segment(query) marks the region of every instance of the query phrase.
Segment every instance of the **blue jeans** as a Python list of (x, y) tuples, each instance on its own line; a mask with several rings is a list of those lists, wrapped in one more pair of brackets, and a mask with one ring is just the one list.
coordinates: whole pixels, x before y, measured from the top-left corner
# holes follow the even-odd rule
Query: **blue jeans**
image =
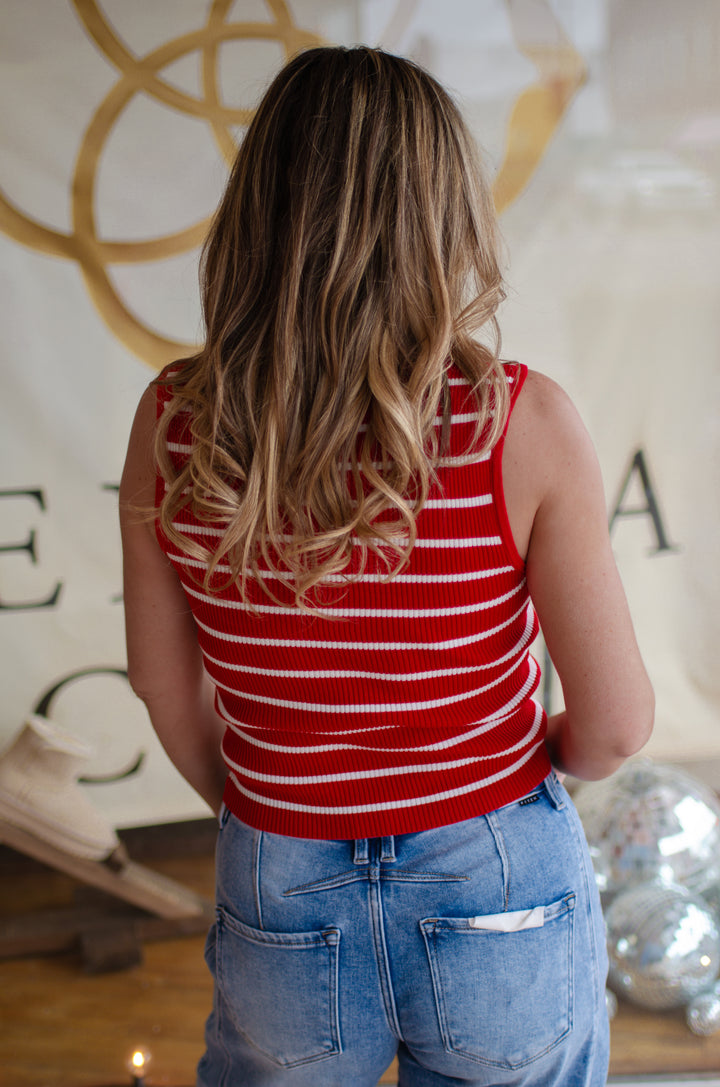
[(207, 1050), (198, 1067), (198, 1087), (373, 1087), (397, 1053), (401, 1087), (459, 1084), (547, 1087), (605, 1087), (609, 1047), (604, 991), (607, 965), (601, 908), (581, 825), (568, 795), (554, 774), (526, 797), (484, 816), (427, 832), (352, 841), (320, 841), (290, 838), (253, 830), (223, 811), (217, 858), (217, 919), (208, 939), (206, 958), (215, 979), (214, 1007), (206, 1028)]

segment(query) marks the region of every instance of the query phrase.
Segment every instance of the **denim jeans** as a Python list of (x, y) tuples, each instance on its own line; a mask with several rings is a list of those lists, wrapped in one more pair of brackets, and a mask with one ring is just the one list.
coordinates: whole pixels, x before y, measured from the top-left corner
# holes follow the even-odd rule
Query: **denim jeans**
[(199, 1087), (373, 1087), (397, 1053), (400, 1087), (460, 1084), (548, 1087), (604, 1087), (609, 1047), (604, 993), (607, 964), (600, 904), (581, 825), (568, 794), (553, 774), (527, 796), (482, 817), (420, 833), (350, 841), (304, 840), (255, 831), (223, 811), (217, 857), (217, 919), (208, 938), (206, 958), (215, 980), (214, 1007), (206, 1028), (206, 1052), (197, 1070)]

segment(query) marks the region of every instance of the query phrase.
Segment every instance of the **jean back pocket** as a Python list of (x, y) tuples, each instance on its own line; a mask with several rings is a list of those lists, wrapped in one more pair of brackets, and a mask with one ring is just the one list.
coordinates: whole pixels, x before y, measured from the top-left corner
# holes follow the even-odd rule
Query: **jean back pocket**
[(331, 926), (321, 931), (298, 933), (279, 933), (251, 928), (221, 908), (217, 912), (217, 984), (224, 1005), (228, 1010), (238, 1032), (276, 1065), (289, 1068), (332, 1056), (341, 1050), (338, 1008), (338, 967), (340, 932)]
[(573, 922), (575, 897), (572, 893), (551, 904), (513, 913), (465, 918), (429, 918), (420, 922), (430, 967), (439, 1027), (447, 1051), (481, 1064), (507, 1069), (518, 1068), (533, 1062), (560, 1043), (572, 1030), (573, 1002)]

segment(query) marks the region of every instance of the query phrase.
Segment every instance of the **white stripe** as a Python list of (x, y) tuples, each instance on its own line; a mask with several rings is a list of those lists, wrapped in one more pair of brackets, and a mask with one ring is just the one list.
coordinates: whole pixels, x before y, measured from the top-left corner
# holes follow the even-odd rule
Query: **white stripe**
[[(434, 510), (467, 509), (485, 507), (493, 505), (493, 494), (481, 494), (467, 497), (427, 499), (422, 510)], [(185, 530), (190, 533), (202, 532), (211, 535), (222, 535), (225, 529), (214, 529), (209, 526), (201, 525), (188, 525), (175, 521), (172, 526), (181, 531)], [(191, 493), (191, 489), (188, 485), (181, 493), (185, 495)], [(293, 537), (284, 535), (283, 539), (289, 542)], [(412, 500), (409, 504), (411, 508), (415, 507), (416, 503)], [(169, 490), (167, 483), (165, 483), (165, 492)], [(420, 541), (416, 541), (416, 546), (420, 545)]]
[[(418, 619), (467, 615), (485, 611), (504, 603), (524, 589), (524, 580), (510, 591), (491, 600), (467, 605), (461, 605), (442, 608), (342, 608), (318, 607), (313, 609), (313, 616), (333, 618), (385, 618)], [(288, 606), (252, 604), (239, 600), (228, 600), (215, 597), (192, 588), (187, 583), (183, 587), (187, 594), (210, 606), (239, 611), (278, 615), (303, 619), (306, 614)]]
[[(444, 740), (424, 745), (414, 745), (410, 747), (381, 747), (358, 744), (334, 743), (301, 746), (272, 743), (244, 731), (242, 724), (230, 714), (218, 693), (218, 704), (222, 716), (231, 730), (242, 739), (252, 745), (262, 749), (292, 754), (318, 754), (331, 751), (352, 750), (363, 750), (388, 753), (399, 752), (439, 751), (458, 745), (494, 729), (505, 721), (517, 707), (524, 701), (537, 682), (538, 666), (531, 656), (529, 660), (530, 669), (528, 678), (520, 691), (495, 714), (478, 722), (473, 723), (470, 730)], [(334, 735), (342, 736), (353, 734), (385, 731), (393, 726), (382, 725), (369, 728), (342, 731), (338, 730)]]
[[(413, 754), (423, 751), (439, 751), (458, 746), (476, 737), (491, 731), (508, 720), (512, 715), (512, 711), (482, 722), (474, 727), (468, 732), (461, 732), (442, 741), (424, 745), (380, 747), (376, 744), (351, 743), (339, 742), (300, 746), (294, 745), (285, 745), (264, 740), (258, 736), (244, 731), (241, 723), (229, 714), (218, 692), (218, 703), (222, 710), (222, 716), (229, 729), (242, 740), (261, 749), (280, 752), (294, 756), (298, 754), (311, 755), (343, 751), (367, 751), (375, 754), (403, 752)], [(343, 737), (352, 736), (369, 736), (374, 733), (393, 731), (398, 726), (384, 724), (353, 729), (333, 730), (313, 729), (314, 735)], [(267, 733), (277, 731), (273, 728), (252, 725), (246, 727)]]
[[(464, 385), (471, 389), (471, 383), (463, 376), (458, 377), (450, 377), (447, 383), (451, 386), (459, 386)], [(509, 376), (506, 372), (505, 377), (508, 384), (512, 384), (515, 380), (513, 376)]]
[[(459, 467), (482, 463), (490, 459), (491, 450), (482, 454), (470, 453), (464, 455), (440, 457), (434, 463), (435, 467)], [(194, 450), (191, 444), (167, 441), (166, 445), (169, 452), (190, 456)], [(381, 461), (372, 461), (372, 467), (377, 470), (382, 470), (384, 466)], [(467, 421), (464, 416), (458, 416), (457, 421)], [(346, 469), (351, 471), (351, 466), (348, 462)]]
[(195, 621), (199, 628), (221, 641), (237, 644), (259, 645), (279, 647), (377, 651), (421, 650), (440, 651), (473, 644), (486, 639), (505, 628), (515, 621), (527, 606), (529, 602), (525, 602), (516, 612), (501, 624), (487, 630), (462, 637), (436, 642), (350, 642), (323, 640), (288, 639), (235, 635), (219, 631), (202, 622), (196, 615)]
[[(183, 496), (190, 496), (192, 493), (192, 489), (191, 485), (188, 485), (182, 489), (180, 493)], [(170, 487), (167, 482), (163, 480), (163, 489), (165, 494), (168, 494), (170, 490)]]
[[(471, 388), (470, 382), (463, 376), (459, 377), (450, 377), (447, 383), (451, 386), (458, 386), (463, 385)], [(506, 372), (505, 377), (508, 384), (512, 384), (515, 380), (513, 376), (509, 376)]]
[[(390, 578), (384, 574), (363, 574), (361, 578), (357, 579), (357, 583), (384, 583), (391, 585), (396, 583), (415, 584), (442, 584), (459, 583), (476, 580), (480, 580), (508, 573), (517, 572), (515, 567), (506, 565), (501, 567), (453, 573), (404, 574), (400, 573)], [(356, 579), (351, 575), (336, 574), (327, 576), (322, 582), (346, 584), (356, 584)]]
[(509, 652), (489, 663), (430, 670), (414, 673), (389, 673), (347, 669), (321, 669), (307, 670), (279, 669), (225, 662), (202, 650), (205, 661), (229, 671), (276, 677), (280, 679), (315, 679), (320, 678), (343, 679), (348, 678), (377, 680), (395, 682), (412, 682), (454, 675), (468, 674), (493, 668), (521, 654), (531, 639), (533, 627), (533, 614), (529, 613), (524, 634)]
[(289, 811), (294, 811), (320, 815), (349, 815), (400, 809), (428, 805), (483, 789), (515, 773), (531, 758), (541, 745), (541, 740), (513, 764), (491, 776), (463, 786), (424, 796), (363, 805), (327, 806), (301, 804), (264, 797), (250, 791), (241, 784), (233, 773), (229, 775), (238, 791), (250, 799), (262, 805)]
[[(506, 722), (513, 714), (517, 707), (533, 689), (533, 685), (537, 683), (538, 668), (534, 659), (530, 658), (529, 665), (532, 670), (522, 690), (492, 716), (484, 719), (480, 722), (475, 722), (471, 732), (456, 735), (448, 739), (422, 746), (416, 745), (403, 749), (409, 752), (424, 750), (442, 750), (455, 746), (465, 740), (489, 731)], [(388, 730), (388, 725), (380, 725), (341, 730), (336, 729), (326, 730), (315, 727), (312, 732), (317, 736), (359, 736)], [(265, 733), (276, 731), (269, 727), (256, 725), (250, 725), (256, 734), (261, 731)], [(370, 750), (379, 750), (375, 744), (366, 748)], [(356, 748), (363, 745), (354, 744)]]
[(304, 712), (331, 714), (349, 714), (358, 713), (373, 714), (405, 711), (414, 712), (436, 708), (468, 700), (499, 685), (517, 668), (523, 658), (521, 657), (502, 675), (489, 683), (480, 687), (431, 700), (418, 701), (381, 703), (330, 704), (281, 699), (253, 692), (246, 692), (224, 683), (213, 677), (216, 686), (238, 698), (258, 703)]
[[(455, 467), (484, 462), (490, 459), (493, 451), (487, 451), (480, 455), (470, 454), (455, 456), (441, 457), (434, 463), (438, 467)], [(190, 444), (169, 441), (166, 443), (168, 451), (191, 456), (194, 447)], [(382, 462), (374, 462), (373, 467), (380, 470), (383, 466)], [(457, 417), (458, 421), (466, 421), (463, 415)], [(350, 471), (350, 464), (346, 466)]]
[(452, 499), (444, 498), (427, 500), (423, 508), (426, 509), (445, 509), (468, 508), (479, 507), (489, 505), (493, 503), (493, 498), (492, 494), (483, 494), (471, 497), (461, 497)]
[[(358, 577), (352, 574), (337, 574), (327, 575), (322, 579), (321, 584), (341, 584), (347, 586), (361, 584), (379, 583), (393, 585), (397, 583), (412, 584), (446, 584), (480, 580), (516, 571), (515, 567), (507, 565), (495, 568), (444, 574), (397, 574), (391, 577), (380, 573), (366, 573)], [(203, 569), (207, 569), (208, 563), (202, 560), (192, 559), (187, 555), (167, 551), (167, 557), (174, 563)], [(276, 571), (258, 570), (258, 576), (262, 579), (282, 580), (287, 584), (285, 577)], [(232, 573), (229, 564), (219, 562), (214, 569), (221, 573)], [(253, 571), (248, 571), (248, 577), (255, 577)]]
[(438, 467), (459, 467), (482, 463), (488, 461), (492, 455), (492, 451), (487, 451), (480, 455), (472, 453), (460, 456), (451, 456), (438, 458), (435, 464)]
[(439, 549), (456, 548), (466, 548), (490, 546), (497, 546), (503, 543), (500, 536), (487, 536), (485, 537), (474, 537), (447, 539), (418, 538), (415, 543), (415, 548), (435, 548)]
[[(414, 544), (415, 548), (455, 549), (488, 546), (497, 546), (503, 543), (500, 536), (487, 536), (485, 537), (469, 537), (446, 539), (424, 538), (418, 538)], [(186, 524), (179, 522), (173, 522), (172, 527), (181, 533), (222, 537), (227, 529), (210, 527), (204, 525)], [(284, 542), (291, 542), (294, 538), (290, 535), (280, 537)], [(385, 540), (378, 538), (374, 542), (382, 546), (388, 546)], [(402, 538), (398, 538), (397, 543), (402, 547), (407, 541)]]
[[(269, 726), (251, 725), (245, 726), (254, 730), (252, 734), (244, 732), (242, 724), (230, 715), (222, 702), (222, 697), (218, 691), (218, 703), (222, 708), (222, 715), (229, 729), (240, 738), (258, 747), (294, 754), (299, 751), (303, 754), (315, 754), (329, 751), (352, 750), (366, 750), (370, 752), (395, 752), (401, 750), (410, 753), (426, 750), (444, 750), (461, 744), (469, 738), (491, 731), (512, 716), (512, 711), (497, 718), (487, 721), (468, 732), (463, 732), (433, 744), (422, 745), (400, 748), (396, 746), (383, 748), (376, 744), (348, 743), (326, 743), (303, 747), (275, 744), (260, 739), (259, 733), (276, 733), (276, 729)], [(313, 729), (313, 736), (354, 737), (368, 737), (376, 733), (393, 731), (397, 726), (384, 723), (380, 725), (368, 725), (347, 729)]]
[(540, 728), (542, 720), (542, 711), (538, 707), (530, 730), (522, 739), (510, 747), (490, 754), (473, 756), (442, 762), (415, 764), (345, 772), (333, 774), (297, 775), (271, 775), (252, 770), (225, 756), (227, 765), (244, 776), (270, 784), (288, 786), (299, 786), (319, 784), (331, 784), (339, 782), (396, 776), (403, 776), (415, 773), (428, 773), (450, 771), (466, 766), (482, 762), (506, 757), (522, 749), (535, 738)]
[[(451, 414), (451, 421), (452, 425), (461, 424), (465, 424), (478, 421), (479, 416), (477, 412), (457, 413)], [(434, 426), (441, 426), (445, 420), (442, 415), (435, 416)], [(368, 424), (364, 423), (359, 425), (357, 429), (359, 433), (366, 433), (368, 429)]]
[[(453, 425), (458, 424), (466, 424), (472, 422), (476, 423), (479, 418), (478, 412), (471, 412), (469, 413), (455, 413), (451, 414), (451, 421)], [(435, 426), (441, 426), (444, 420), (442, 416), (437, 416), (435, 420)]]

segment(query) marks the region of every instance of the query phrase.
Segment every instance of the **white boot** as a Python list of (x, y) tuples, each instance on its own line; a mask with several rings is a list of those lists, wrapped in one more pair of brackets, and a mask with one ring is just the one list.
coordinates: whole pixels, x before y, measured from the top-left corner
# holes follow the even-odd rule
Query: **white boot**
[(118, 836), (101, 813), (87, 800), (77, 782), (81, 767), (94, 753), (89, 747), (70, 733), (41, 716), (31, 715), (16, 738), (0, 758), (0, 819), (36, 836), (64, 851), (86, 859), (99, 860), (106, 858), (119, 844)]

